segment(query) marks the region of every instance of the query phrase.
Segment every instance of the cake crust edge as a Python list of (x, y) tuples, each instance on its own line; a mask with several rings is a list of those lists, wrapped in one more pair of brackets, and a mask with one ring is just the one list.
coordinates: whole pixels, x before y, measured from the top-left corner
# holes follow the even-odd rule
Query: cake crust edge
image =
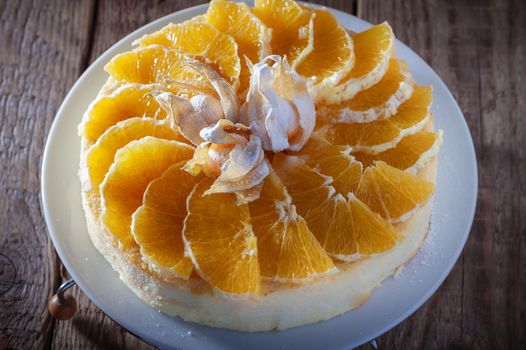
[[(416, 254), (424, 241), (429, 228), (434, 197), (430, 198), (426, 204), (417, 210), (409, 220), (398, 226), (404, 237), (395, 247), (386, 253), (362, 259), (353, 263), (339, 264), (340, 271), (302, 284), (279, 284), (263, 281), (263, 295), (256, 299), (242, 299), (226, 298), (210, 289), (204, 282), (198, 279), (166, 281), (148, 269), (141, 259), (138, 251), (124, 252), (119, 249), (116, 240), (104, 228), (100, 221), (98, 206), (99, 201), (93, 192), (82, 191), (82, 202), (87, 224), (87, 230), (93, 244), (119, 275), (121, 281), (141, 299), (153, 307), (168, 315), (181, 317), (185, 321), (221, 328), (252, 332), (257, 331), (283, 330), (332, 318), (360, 306), (368, 300), (376, 288), (387, 278), (396, 274), (397, 270)], [(419, 176), (436, 184), (437, 164), (436, 156), (417, 172)], [(86, 150), (88, 145), (83, 140), (82, 155)], [(81, 164), (80, 173), (84, 170)], [(83, 178), (80, 174), (81, 183)]]

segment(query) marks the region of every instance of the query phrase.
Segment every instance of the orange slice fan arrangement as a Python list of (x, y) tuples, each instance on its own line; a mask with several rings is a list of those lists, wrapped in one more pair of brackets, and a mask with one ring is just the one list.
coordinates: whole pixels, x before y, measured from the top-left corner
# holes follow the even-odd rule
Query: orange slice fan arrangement
[(103, 241), (119, 253), (141, 272), (175, 288), (200, 288), (223, 300), (260, 300), (283, 288), (292, 289), (330, 279), (364, 262), (387, 254), (404, 242), (414, 217), (431, 201), (435, 189), (433, 171), (444, 133), (435, 131), (431, 87), (418, 85), (405, 62), (396, 56), (393, 31), (387, 22), (358, 33), (342, 26), (330, 11), (286, 0), (256, 0), (254, 6), (223, 0), (212, 0), (206, 13), (182, 23), (171, 24), (137, 40), (130, 51), (117, 55), (104, 67), (110, 78), (84, 115), (79, 131), (82, 143), (80, 174), (84, 205), (103, 235)]

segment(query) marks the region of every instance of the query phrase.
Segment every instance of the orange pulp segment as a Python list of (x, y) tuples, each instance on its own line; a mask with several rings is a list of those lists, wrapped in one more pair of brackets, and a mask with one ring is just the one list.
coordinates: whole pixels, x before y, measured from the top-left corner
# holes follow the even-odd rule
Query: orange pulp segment
[(131, 141), (140, 139), (146, 136), (152, 136), (160, 139), (173, 140), (188, 143), (188, 141), (177, 131), (171, 127), (167, 121), (161, 121), (149, 118), (132, 118), (123, 121), (109, 128), (88, 150), (86, 154), (86, 162), (91, 186), (97, 189), (99, 186), (114, 160), (115, 154), (118, 150), (126, 145)]
[(355, 58), (353, 67), (333, 89), (332, 94), (324, 94), (322, 101), (328, 104), (335, 104), (352, 98), (359, 92), (366, 89), (379, 82), (387, 71), (391, 57), (394, 51), (394, 35), (392, 30), (388, 23), (384, 22), (359, 33), (357, 33), (351, 36), (353, 43)]
[(349, 193), (355, 191), (360, 181), (362, 170), (362, 164), (356, 161), (350, 153), (351, 148), (344, 146), (333, 145), (322, 139), (315, 136), (312, 136), (302, 150), (296, 154), (310, 166), (318, 170), (323, 174), (332, 177), (332, 185), (337, 191), (345, 196)]
[(207, 82), (206, 78), (187, 65), (187, 62), (192, 60), (192, 57), (178, 51), (169, 49), (160, 45), (151, 45), (120, 54), (114, 57), (104, 68), (110, 75), (114, 81), (121, 83), (131, 83), (150, 84), (157, 83), (168, 87), (172, 82), (184, 82), (190, 84), (194, 82)]
[(283, 57), (286, 56), (290, 64), (294, 66), (296, 61), (312, 51), (313, 45), (313, 38), (311, 18), (312, 14), (310, 10), (304, 9), (298, 5), (295, 1), (289, 0), (255, 0), (255, 5), (253, 9), (254, 14), (268, 27), (272, 29), (272, 37), (270, 42), (272, 53)]
[(261, 275), (275, 280), (292, 282), (306, 280), (335, 270), (333, 263), (307, 226), (305, 220), (296, 213), (296, 209), (283, 184), (275, 172), (271, 171), (264, 182), (260, 197), (249, 205), (252, 223), (258, 242), (258, 251)]
[(371, 210), (351, 193), (347, 198), (336, 192), (331, 185), (331, 180), (307, 165), (297, 157), (280, 154), (274, 158), (273, 165), (291, 195), (300, 215), (304, 217), (309, 227), (327, 253), (338, 259), (348, 261), (357, 260), (360, 256), (382, 253), (392, 248), (400, 238), (398, 231), (389, 223)]
[(366, 123), (381, 119), (386, 119), (395, 114), (399, 106), (409, 98), (413, 91), (414, 81), (406, 64), (398, 59), (392, 58), (389, 63), (389, 66), (385, 74), (379, 82), (367, 89), (359, 92), (352, 99), (344, 101), (335, 105), (324, 106), (321, 111), (325, 121), (334, 123), (336, 122), (351, 123), (349, 122)]
[(187, 198), (195, 186), (203, 178), (199, 176), (192, 176), (180, 168), (185, 164), (185, 160), (169, 167), (161, 176), (150, 183), (145, 191), (143, 203), (134, 213), (132, 217), (132, 233), (141, 251), (143, 257), (154, 270), (169, 279), (174, 277), (188, 279), (193, 269), (193, 265), (190, 259), (184, 256), (184, 245), (182, 237), (183, 223), (187, 214), (186, 205)]
[(114, 91), (111, 95), (98, 98), (89, 108), (79, 129), (81, 135), (85, 136), (88, 141), (94, 142), (110, 127), (123, 120), (134, 117), (148, 117), (158, 119), (164, 119), (167, 115), (150, 94), (153, 88), (151, 85), (131, 84), (127, 84)]
[(372, 210), (377, 213), (390, 222), (404, 221), (411, 217), (418, 208), (425, 204), (434, 192), (434, 185), (416, 176), (393, 167), (381, 161), (377, 161), (371, 166), (365, 169), (361, 181), (355, 194), (362, 201)]
[(396, 114), (388, 119), (379, 120), (368, 123), (340, 123), (327, 126), (320, 131), (329, 142), (336, 144), (352, 146), (353, 151), (360, 151), (370, 153), (378, 153), (394, 147), (403, 137), (417, 132), (422, 130), (428, 122), (430, 118), (430, 108), (432, 100), (432, 88), (429, 86), (417, 86), (409, 99), (400, 106)]
[(178, 141), (164, 140), (149, 136), (131, 142), (117, 152), (113, 163), (100, 186), (102, 214), (102, 222), (112, 234), (116, 237), (123, 249), (135, 246), (135, 242), (131, 233), (131, 215), (142, 203), (143, 195), (149, 183), (161, 175), (170, 166), (181, 161), (192, 157), (194, 148)]
[(430, 132), (424, 131), (404, 137), (395, 147), (384, 152), (376, 154), (370, 154), (359, 152), (352, 154), (366, 166), (371, 166), (374, 161), (382, 161), (392, 166), (402, 170), (409, 171), (413, 173), (420, 169), (431, 159), (438, 153), (442, 140), (442, 131), (437, 132)]
[(233, 37), (218, 30), (213, 26), (207, 23), (189, 21), (181, 23), (167, 25), (159, 31), (149, 35), (144, 36), (137, 41), (140, 47), (145, 47), (158, 44), (187, 54), (208, 64), (213, 68), (226, 80), (232, 85), (237, 85), (240, 72), (240, 60), (238, 56), (238, 52), (237, 44)]
[(322, 9), (314, 9), (313, 32), (313, 47), (312, 51), (303, 57), (295, 67), (298, 72), (306, 78), (309, 87), (309, 91), (316, 101), (318, 98), (317, 94), (332, 94), (332, 89), (325, 89), (329, 86), (333, 86), (341, 80), (352, 68), (354, 64), (354, 58), (353, 43), (351, 38), (347, 31), (342, 27), (331, 13)]
[(207, 177), (197, 185), (187, 199), (187, 206), (188, 214), (184, 222), (183, 237), (185, 244), (186, 255), (191, 258), (195, 268), (203, 279), (207, 280), (210, 285), (226, 295), (230, 295), (250, 297), (258, 295), (260, 288), (260, 270), (258, 260), (257, 240), (250, 223), (250, 214), (248, 205), (244, 204), (237, 206), (235, 195), (223, 193), (205, 194), (215, 180)]
[(242, 93), (248, 89), (250, 78), (250, 72), (245, 59), (245, 56), (254, 64), (259, 62), (271, 52), (270, 43), (272, 32), (260, 19), (256, 17), (247, 4), (243, 2), (237, 3), (232, 1), (212, 0), (206, 13), (204, 16), (204, 20), (219, 30), (232, 36), (235, 40), (238, 46), (238, 55), (241, 62), (240, 87), (237, 89)]

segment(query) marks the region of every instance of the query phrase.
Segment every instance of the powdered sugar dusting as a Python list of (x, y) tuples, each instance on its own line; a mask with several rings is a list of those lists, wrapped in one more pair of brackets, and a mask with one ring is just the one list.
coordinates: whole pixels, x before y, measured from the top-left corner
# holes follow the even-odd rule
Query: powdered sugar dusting
[(398, 268), (395, 273), (395, 277), (402, 276), (409, 276), (409, 283), (414, 284), (418, 284), (422, 283), (425, 276), (422, 275), (421, 270), (421, 266), (430, 267), (435, 265), (445, 258), (445, 252), (439, 241), (440, 241), (440, 237), (438, 235), (438, 227), (443, 226), (443, 224), (447, 219), (447, 213), (438, 216), (433, 206), (429, 230), (427, 235), (423, 243), (415, 256), (404, 265)]

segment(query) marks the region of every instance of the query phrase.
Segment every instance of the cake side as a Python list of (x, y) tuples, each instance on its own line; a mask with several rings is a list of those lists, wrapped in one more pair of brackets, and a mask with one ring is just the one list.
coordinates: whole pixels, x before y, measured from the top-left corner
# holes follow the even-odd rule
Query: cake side
[[(139, 251), (123, 253), (112, 239), (112, 235), (103, 228), (98, 217), (97, 198), (88, 192), (82, 192), (82, 198), (89, 235), (94, 245), (119, 275), (120, 279), (141, 299), (162, 312), (188, 321), (215, 327), (247, 331), (257, 331), (282, 330), (332, 318), (363, 304), (384, 279), (394, 274), (397, 269), (415, 255), (422, 244), (428, 231), (433, 203), (433, 197), (409, 219), (398, 227), (405, 237), (393, 249), (383, 254), (366, 258), (352, 263), (339, 263), (339, 272), (302, 284), (279, 284), (262, 281), (263, 295), (256, 299), (227, 299), (211, 290), (205, 282), (199, 279), (164, 281), (142, 262)], [(418, 176), (435, 183), (437, 168), (437, 161), (436, 157), (418, 172)]]

